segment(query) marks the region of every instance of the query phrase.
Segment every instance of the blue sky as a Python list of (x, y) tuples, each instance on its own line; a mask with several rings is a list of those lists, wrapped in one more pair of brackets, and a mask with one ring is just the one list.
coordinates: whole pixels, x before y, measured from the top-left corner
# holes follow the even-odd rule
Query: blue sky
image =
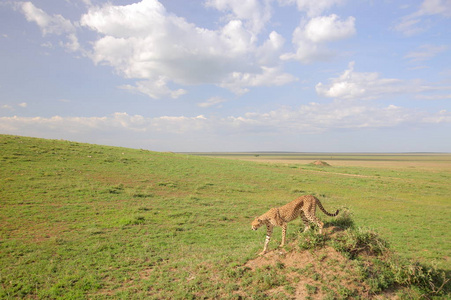
[(394, 1), (310, 0), (216, 0), (194, 1), (170, 0), (115, 1), (85, 0), (47, 1), (7, 1), (0, 4), (0, 133), (50, 138), (163, 151), (238, 151), (363, 152), (451, 152), (451, 0)]

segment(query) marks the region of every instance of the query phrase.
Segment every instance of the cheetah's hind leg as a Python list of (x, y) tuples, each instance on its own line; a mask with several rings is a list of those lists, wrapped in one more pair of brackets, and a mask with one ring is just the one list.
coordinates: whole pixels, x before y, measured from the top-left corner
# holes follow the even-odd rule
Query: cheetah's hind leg
[(303, 211), (301, 213), (301, 215), (300, 215), (305, 227), (304, 226), (304, 231), (302, 232), (307, 232), (310, 228), (309, 220), (308, 220)]
[(282, 239), (281, 243), (279, 247), (283, 247), (285, 245), (286, 239), (287, 224), (286, 223), (282, 225)]
[(312, 223), (316, 224), (318, 226), (319, 230), (319, 234), (322, 234), (322, 229), (324, 225), (324, 223), (319, 220), (315, 215), (309, 214), (307, 215), (306, 213), (306, 218)]

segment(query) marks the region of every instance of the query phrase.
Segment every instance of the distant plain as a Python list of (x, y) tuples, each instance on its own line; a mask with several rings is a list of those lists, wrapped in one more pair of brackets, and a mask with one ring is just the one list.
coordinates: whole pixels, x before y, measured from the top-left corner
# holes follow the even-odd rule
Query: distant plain
[(309, 164), (316, 160), (327, 161), (330, 165), (335, 166), (369, 167), (384, 168), (412, 168), (434, 170), (447, 170), (451, 172), (451, 153), (304, 153), (274, 152), (270, 153), (266, 152), (259, 152), (237, 153), (216, 152), (214, 153), (191, 153), (197, 155), (224, 158), (258, 162), (267, 162), (283, 164)]

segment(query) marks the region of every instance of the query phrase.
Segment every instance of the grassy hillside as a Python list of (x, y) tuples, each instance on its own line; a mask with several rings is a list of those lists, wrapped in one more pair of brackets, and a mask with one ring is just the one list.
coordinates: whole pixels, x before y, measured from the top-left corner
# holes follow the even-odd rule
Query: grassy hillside
[[(329, 211), (346, 206), (353, 212), (356, 225), (377, 229), (403, 257), (414, 258), (424, 263), (434, 263), (444, 269), (450, 270), (450, 179), (449, 170), (379, 169), (360, 167), (324, 167), (296, 164), (268, 164), (101, 146), (62, 141), (0, 135), (0, 167), (1, 171), (0, 210), (0, 298), (30, 297), (35, 298), (129, 298), (150, 296), (158, 298), (234, 297), (239, 286), (230, 279), (230, 272), (254, 258), (262, 248), (265, 231), (250, 231), (250, 221), (271, 207), (283, 204), (302, 194), (316, 194)], [(288, 228), (290, 240), (295, 241), (300, 220)], [(276, 230), (270, 247), (275, 248), (280, 240), (280, 230)], [(319, 213), (321, 220), (329, 219)], [(244, 296), (253, 294), (247, 290)]]

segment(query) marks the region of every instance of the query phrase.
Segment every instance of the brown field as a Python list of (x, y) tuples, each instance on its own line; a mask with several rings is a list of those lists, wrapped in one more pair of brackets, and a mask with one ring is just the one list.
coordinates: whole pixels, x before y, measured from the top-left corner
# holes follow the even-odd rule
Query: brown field
[(203, 153), (202, 155), (225, 158), (239, 160), (251, 161), (263, 163), (286, 164), (309, 164), (317, 160), (325, 161), (332, 166), (347, 167), (367, 167), (372, 168), (403, 169), (407, 168), (443, 171), (447, 170), (451, 171), (451, 154), (447, 153), (403, 154), (382, 154), (378, 153), (372, 154), (361, 154), (355, 153), (345, 154), (323, 153), (319, 154), (309, 153), (273, 153), (269, 154), (263, 153), (239, 153), (235, 154), (227, 153)]

